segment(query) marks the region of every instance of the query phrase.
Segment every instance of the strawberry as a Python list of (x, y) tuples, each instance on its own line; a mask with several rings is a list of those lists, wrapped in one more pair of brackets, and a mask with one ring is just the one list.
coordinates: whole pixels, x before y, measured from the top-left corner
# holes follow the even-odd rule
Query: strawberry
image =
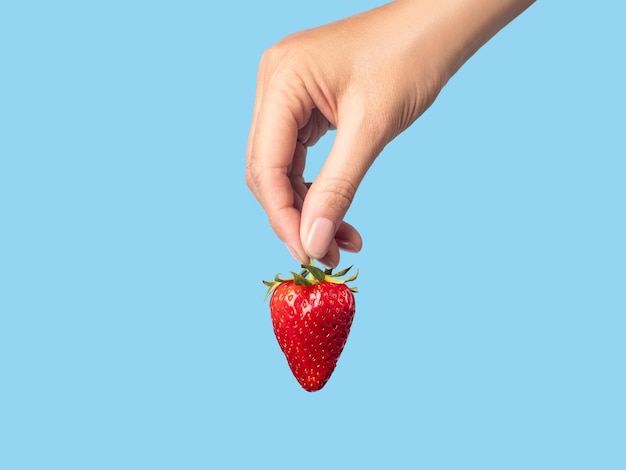
[(350, 268), (345, 269), (333, 275), (331, 270), (323, 270), (310, 264), (301, 266), (304, 270), (299, 274), (292, 272), (293, 278), (281, 279), (278, 274), (273, 282), (263, 281), (268, 288), (266, 298), (271, 294), (270, 309), (273, 328), (276, 338), (293, 374), (302, 387), (309, 392), (317, 391), (323, 388), (330, 378), (346, 343), (355, 313), (355, 301), (353, 293), (358, 289), (349, 287), (345, 283), (355, 280), (359, 272), (347, 279), (339, 279), (347, 274)]

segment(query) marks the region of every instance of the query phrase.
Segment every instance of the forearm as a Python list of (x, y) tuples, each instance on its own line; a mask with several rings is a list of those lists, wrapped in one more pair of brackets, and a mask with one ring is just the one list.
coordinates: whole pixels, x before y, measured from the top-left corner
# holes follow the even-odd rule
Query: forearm
[(416, 48), (415, 58), (427, 56), (432, 60), (442, 75), (441, 79), (445, 82), (479, 49), (499, 31), (531, 5), (535, 0), (397, 0), (392, 4), (399, 9), (405, 28), (404, 34), (410, 34), (410, 41)]

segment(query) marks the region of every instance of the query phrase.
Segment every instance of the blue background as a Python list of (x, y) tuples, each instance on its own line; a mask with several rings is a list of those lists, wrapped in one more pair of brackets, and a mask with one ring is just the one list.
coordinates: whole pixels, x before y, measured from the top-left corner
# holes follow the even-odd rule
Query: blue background
[[(296, 268), (244, 181), (245, 153), (258, 61), (264, 49), (291, 32), (326, 23), (380, 4), (372, 1), (342, 2), (321, 0), (312, 5), (275, 0), (267, 2), (69, 2), (4, 1), (0, 5), (0, 469), (188, 469), (291, 468), (560, 469), (626, 469), (626, 341), (626, 184), (624, 33), (621, 2), (539, 2), (496, 36), (461, 69), (422, 118), (386, 148), (365, 179), (347, 218), (364, 236), (362, 253), (343, 256), (342, 264), (359, 268), (358, 312), (348, 344), (330, 383), (314, 395), (299, 389), (273, 336), (262, 280)], [(332, 134), (311, 152), (309, 173), (312, 178), (332, 143)]]

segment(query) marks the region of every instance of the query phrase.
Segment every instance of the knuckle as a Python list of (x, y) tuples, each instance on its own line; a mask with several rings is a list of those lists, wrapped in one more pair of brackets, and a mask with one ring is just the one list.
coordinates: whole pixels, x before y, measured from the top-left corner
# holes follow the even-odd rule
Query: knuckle
[(327, 181), (324, 190), (328, 205), (335, 210), (342, 213), (346, 212), (352, 203), (357, 189), (355, 185), (346, 178), (336, 177)]
[(246, 184), (249, 190), (256, 194), (257, 184), (259, 177), (260, 172), (257, 166), (249, 162), (246, 166), (246, 172), (245, 174)]
[(281, 69), (289, 69), (289, 64), (293, 63), (298, 57), (297, 47), (294, 47), (293, 40), (290, 36), (288, 36), (266, 49), (261, 56), (260, 65), (260, 70), (274, 72)]
[(251, 191), (253, 191), (255, 190), (255, 186), (254, 181), (250, 173), (248, 172), (246, 172), (246, 184), (247, 188)]

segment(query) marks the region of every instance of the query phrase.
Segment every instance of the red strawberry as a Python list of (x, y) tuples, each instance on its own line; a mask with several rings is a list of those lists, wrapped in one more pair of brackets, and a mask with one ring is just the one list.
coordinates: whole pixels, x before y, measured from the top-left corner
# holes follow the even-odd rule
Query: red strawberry
[(333, 275), (331, 270), (324, 271), (312, 265), (301, 265), (305, 269), (300, 274), (292, 273), (294, 278), (282, 279), (277, 275), (274, 282), (262, 281), (269, 287), (266, 297), (271, 294), (270, 309), (274, 332), (281, 349), (285, 355), (292, 373), (304, 389), (311, 392), (322, 389), (330, 378), (346, 343), (355, 313), (355, 301), (353, 293), (358, 289), (349, 287), (345, 283), (356, 279), (358, 273), (347, 279), (339, 279), (350, 270), (350, 267)]

